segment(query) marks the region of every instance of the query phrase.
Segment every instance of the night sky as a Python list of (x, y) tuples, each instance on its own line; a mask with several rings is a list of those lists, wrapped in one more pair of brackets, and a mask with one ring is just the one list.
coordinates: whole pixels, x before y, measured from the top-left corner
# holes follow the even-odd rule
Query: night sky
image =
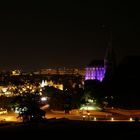
[(138, 35), (140, 31), (139, 16), (139, 12), (135, 6), (134, 8), (128, 3), (112, 3), (110, 6), (109, 3), (104, 2), (100, 3), (81, 2), (69, 3), (64, 3), (60, 2), (39, 3), (31, 4), (24, 3), (19, 6), (12, 7), (8, 6), (1, 8), (0, 13), (0, 69), (7, 69), (21, 68), (25, 70), (28, 70), (52, 67), (83, 67), (88, 64), (91, 60), (96, 59), (103, 59), (110, 39), (110, 33), (112, 30), (112, 43), (117, 55), (117, 59), (118, 61), (126, 55), (131, 55), (140, 54), (140, 44)]

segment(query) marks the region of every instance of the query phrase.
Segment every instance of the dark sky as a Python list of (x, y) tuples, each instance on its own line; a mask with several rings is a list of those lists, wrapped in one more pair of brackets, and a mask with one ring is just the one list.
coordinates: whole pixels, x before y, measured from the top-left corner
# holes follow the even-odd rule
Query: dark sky
[(50, 67), (59, 67), (63, 66), (78, 67), (83, 67), (89, 63), (93, 59), (103, 59), (105, 54), (106, 49), (110, 38), (110, 31), (112, 31), (112, 40), (114, 49), (117, 55), (117, 60), (119, 60), (126, 55), (131, 55), (140, 54), (139, 31), (140, 31), (139, 16), (139, 12), (137, 8), (128, 3), (122, 3), (116, 2), (110, 4), (106, 2), (92, 3), (87, 1), (85, 2), (70, 3), (66, 2), (64, 3), (60, 2), (39, 3), (29, 4), (28, 3), (18, 4), (21, 6), (9, 5), (2, 8), (1, 7), (0, 14), (0, 69), (7, 69), (22, 68), (26, 70), (43, 68)]

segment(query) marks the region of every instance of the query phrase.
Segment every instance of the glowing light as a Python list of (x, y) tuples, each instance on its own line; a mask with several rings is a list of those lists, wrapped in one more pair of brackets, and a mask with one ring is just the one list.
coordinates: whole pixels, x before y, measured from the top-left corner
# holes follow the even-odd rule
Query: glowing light
[(111, 121), (114, 121), (114, 118), (111, 118)]
[(40, 85), (42, 89), (43, 88), (46, 86), (52, 87), (52, 86), (60, 90), (63, 90), (63, 84), (54, 84), (53, 81), (51, 81), (43, 80)]
[(42, 92), (39, 92), (40, 97), (42, 94)]
[(86, 68), (86, 71), (85, 80), (97, 80), (102, 81), (104, 79), (105, 73), (105, 68), (103, 67), (95, 67), (91, 68)]
[(47, 97), (43, 97), (42, 96), (41, 101), (47, 101)]
[(0, 115), (3, 114), (7, 114), (7, 110), (0, 110)]
[(86, 114), (89, 116), (90, 116), (90, 113)]
[(12, 73), (13, 76), (17, 76), (21, 74), (20, 70), (13, 70)]
[(93, 110), (100, 110), (100, 108), (95, 106), (85, 105), (87, 106), (83, 106), (79, 109), (82, 110), (90, 110), (88, 111)]
[(132, 122), (133, 120), (133, 118), (128, 119)]
[(36, 91), (33, 89), (32, 92), (33, 93)]
[(12, 94), (10, 93), (12, 92), (8, 91), (4, 93), (7, 95)]
[(23, 91), (26, 91), (25, 87), (24, 89), (23, 87)]
[(40, 108), (40, 109), (44, 110), (49, 108), (51, 106), (48, 104), (44, 106)]
[(19, 114), (20, 113), (28, 110), (27, 107), (22, 108), (24, 109), (16, 107), (15, 109), (15, 113)]
[(58, 89), (61, 90), (63, 90), (63, 85), (61, 83), (60, 85), (58, 84), (59, 85), (55, 84), (53, 86)]
[(1, 89), (3, 93), (6, 93), (8, 89), (9, 88), (3, 88)]
[(94, 117), (94, 121), (97, 121), (97, 119), (98, 118)]
[(42, 88), (46, 86), (47, 86), (47, 84), (45, 80), (42, 80), (42, 83), (40, 85)]
[(90, 103), (93, 103), (95, 101), (91, 99), (88, 99), (89, 104)]
[(15, 108), (15, 113), (18, 113), (16, 114), (20, 113), (20, 111), (18, 107)]

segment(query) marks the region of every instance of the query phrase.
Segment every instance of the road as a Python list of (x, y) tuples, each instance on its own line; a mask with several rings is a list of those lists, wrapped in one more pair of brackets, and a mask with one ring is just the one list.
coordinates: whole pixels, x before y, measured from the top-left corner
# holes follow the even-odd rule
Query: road
[[(109, 121), (113, 122), (120, 121), (126, 121), (133, 122), (135, 117), (136, 117), (140, 118), (140, 115), (136, 116), (132, 116), (125, 114), (127, 115), (122, 115), (122, 113), (120, 114), (114, 115), (113, 113), (116, 112), (117, 111), (113, 111), (112, 115), (111, 113), (105, 112), (95, 111), (91, 113), (85, 113), (81, 114), (77, 113), (65, 114), (64, 112), (60, 111), (53, 111), (51, 112), (46, 112), (46, 114), (45, 118), (50, 119), (55, 119), (53, 118), (57, 119), (66, 118), (70, 120), (81, 120), (98, 121)], [(23, 121), (17, 118), (18, 114), (12, 113), (8, 113), (10, 114), (6, 114), (0, 115), (0, 122), (6, 122), (4, 121), (13, 122), (19, 122)]]
[(22, 120), (18, 119), (17, 118), (18, 114), (14, 113), (10, 113), (6, 114), (0, 115), (0, 121), (3, 122), (7, 121), (8, 122), (20, 122)]
[(46, 118), (49, 119), (53, 119), (53, 118), (57, 119), (64, 118), (72, 120), (82, 120), (97, 121), (104, 121), (119, 122), (133, 122), (134, 120), (135, 119), (129, 116), (121, 116), (123, 115), (118, 116), (114, 116), (114, 115), (103, 112), (101, 112), (95, 111), (94, 114), (66, 114), (63, 112), (59, 112), (55, 111), (57, 112), (46, 113)]
[(48, 113), (48, 115), (47, 113), (45, 117), (48, 119), (55, 118), (57, 119), (64, 118), (66, 118), (72, 120), (81, 120), (82, 119), (81, 115), (72, 115), (66, 114), (52, 113)]

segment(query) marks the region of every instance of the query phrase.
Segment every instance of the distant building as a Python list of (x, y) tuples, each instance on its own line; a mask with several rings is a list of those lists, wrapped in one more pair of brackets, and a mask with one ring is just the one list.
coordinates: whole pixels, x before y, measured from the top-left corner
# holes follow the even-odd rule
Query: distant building
[(109, 46), (107, 49), (105, 57), (103, 60), (95, 60), (90, 63), (87, 67), (86, 69), (85, 80), (96, 80), (103, 81), (104, 77), (105, 78), (111, 79), (113, 76), (115, 72), (116, 66), (116, 58), (114, 50), (112, 47), (113, 46)]
[(40, 74), (45, 75), (56, 75), (57, 74), (57, 70), (55, 69), (51, 69), (47, 68), (49, 69), (42, 69), (40, 70)]
[(12, 90), (12, 86), (1, 86), (0, 84), (0, 96), (4, 96), (4, 95), (8, 97), (12, 96), (13, 95)]
[(80, 68), (82, 69), (74, 68), (53, 68), (55, 69), (51, 68), (53, 69), (42, 69), (40, 70), (40, 74), (45, 75), (79, 75), (84, 76), (85, 74), (85, 69), (83, 68), (84, 69)]
[(21, 75), (21, 71), (19, 70), (13, 70), (11, 73), (12, 76), (17, 76)]
[(63, 84), (56, 84), (52, 81), (42, 80), (42, 83), (41, 81), (40, 85), (42, 88), (47, 86), (56, 88), (60, 90), (63, 90), (64, 86), (63, 88)]
[(103, 60), (95, 60), (93, 61), (87, 66), (86, 71), (85, 80), (97, 80), (102, 81), (104, 78), (106, 70), (105, 71), (104, 62)]

